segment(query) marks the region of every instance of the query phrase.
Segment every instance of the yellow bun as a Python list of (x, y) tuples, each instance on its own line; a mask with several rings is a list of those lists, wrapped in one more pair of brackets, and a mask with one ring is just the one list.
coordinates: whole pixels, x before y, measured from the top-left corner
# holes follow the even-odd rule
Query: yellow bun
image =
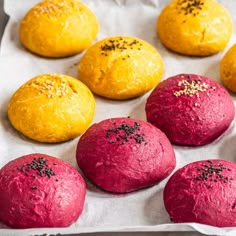
[(80, 52), (89, 47), (97, 35), (98, 29), (98, 22), (96, 17), (89, 8), (88, 8), (78, 0), (46, 0), (39, 3), (30, 9), (21, 22), (19, 31), (21, 43), (29, 50), (44, 57), (63, 57), (72, 55)]
[(88, 49), (82, 58), (79, 64), (78, 69), (79, 78), (83, 82), (96, 94), (107, 98), (116, 99), (126, 99), (140, 96), (155, 86), (159, 82), (163, 72), (163, 62), (161, 57), (154, 47), (140, 39), (124, 36), (110, 37), (100, 41)]
[(231, 37), (232, 33), (232, 20), (225, 8), (214, 0), (173, 0), (164, 8), (159, 17), (157, 23), (157, 32), (162, 43), (169, 49), (181, 54), (197, 56), (205, 56), (217, 53), (225, 48)]
[(14, 128), (26, 136), (37, 141), (50, 143), (67, 141), (68, 140), (74, 138), (84, 132), (88, 127), (93, 119), (95, 107), (95, 101), (93, 96), (89, 89), (84, 84), (72, 77), (64, 75), (54, 74), (44, 74), (35, 77), (23, 85), (15, 92), (10, 101), (8, 107), (8, 116), (10, 121)]
[(220, 65), (220, 71), (221, 79), (224, 85), (230, 90), (234, 92), (236, 92), (236, 44), (234, 44), (227, 52), (222, 59)]

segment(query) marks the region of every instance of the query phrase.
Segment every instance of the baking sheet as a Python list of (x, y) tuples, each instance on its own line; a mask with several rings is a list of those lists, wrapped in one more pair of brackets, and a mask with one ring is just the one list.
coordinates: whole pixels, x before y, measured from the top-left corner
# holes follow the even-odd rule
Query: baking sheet
[[(18, 34), (18, 28), (20, 20), (30, 7), (40, 1), (37, 0), (5, 0), (5, 11), (10, 17), (2, 39), (0, 55), (0, 75), (1, 80), (0, 91), (0, 168), (14, 158), (30, 153), (37, 152), (44, 153), (61, 158), (78, 168), (75, 159), (75, 151), (79, 137), (69, 142), (58, 144), (41, 144), (28, 139), (16, 132), (10, 125), (7, 119), (7, 104), (11, 96), (18, 87), (31, 78), (42, 73), (62, 73), (77, 77), (77, 66), (82, 54), (63, 59), (45, 59), (32, 54), (25, 50), (20, 44)], [(236, 228), (219, 228), (198, 224), (172, 224), (164, 208), (162, 198), (163, 188), (168, 178), (157, 185), (137, 192), (127, 194), (115, 195), (102, 192), (87, 181), (87, 195), (83, 213), (77, 222), (66, 228), (32, 229), (17, 230), (8, 228), (0, 223), (0, 235), (27, 235), (53, 233), (108, 232), (115, 231), (123, 232), (134, 231), (198, 231), (204, 234), (213, 235), (236, 235)], [(235, 41), (236, 37), (235, 33), (227, 48), (222, 52), (211, 57), (199, 58), (188, 57), (175, 54), (165, 49), (160, 42), (156, 34), (156, 20), (162, 8), (167, 4), (168, 0), (84, 0), (83, 2), (89, 6), (97, 16), (100, 24), (100, 31), (97, 37), (96, 41), (108, 36), (121, 35), (135, 36), (145, 40), (153, 45), (163, 57), (165, 65), (165, 72), (163, 79), (179, 73), (195, 73), (209, 77), (219, 82), (219, 63), (224, 53)], [(219, 138), (211, 144), (197, 148), (174, 146), (177, 160), (176, 169), (192, 161), (210, 158), (221, 158), (236, 161), (236, 129), (234, 121), (228, 130)], [(107, 118), (125, 116), (146, 120), (144, 106), (150, 92), (141, 97), (126, 101), (114, 101), (96, 97), (96, 114), (93, 122), (97, 122)], [(236, 0), (220, 1), (230, 12), (236, 27), (236, 17), (235, 13), (236, 5)], [(235, 104), (236, 104), (236, 97), (231, 94)]]

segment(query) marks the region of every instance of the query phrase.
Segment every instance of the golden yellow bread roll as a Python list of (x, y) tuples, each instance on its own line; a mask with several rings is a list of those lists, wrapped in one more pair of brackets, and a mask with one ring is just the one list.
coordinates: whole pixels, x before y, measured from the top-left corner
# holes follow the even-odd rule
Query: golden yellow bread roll
[(24, 84), (13, 94), (8, 105), (8, 116), (10, 121), (14, 128), (26, 136), (36, 141), (43, 142), (53, 143), (66, 141), (74, 138), (84, 132), (88, 127), (93, 119), (95, 108), (95, 101), (93, 96), (89, 89), (82, 83), (76, 79), (67, 75), (53, 74), (44, 74), (35, 77)]
[(93, 12), (86, 6), (79, 1), (81, 0), (44, 0), (31, 8), (21, 21), (19, 30), (20, 40), (25, 47), (32, 52), (45, 57), (61, 57), (70, 56), (80, 52), (91, 45), (97, 34), (99, 26), (97, 19)]
[(226, 88), (227, 88), (233, 92), (236, 92), (236, 44), (234, 44), (226, 53), (222, 59), (220, 65), (220, 73), (221, 79)]
[(215, 0), (172, 0), (162, 11), (157, 20), (157, 30), (160, 40), (167, 48), (180, 54), (196, 56), (206, 56), (214, 54), (224, 49), (229, 41), (231, 37), (233, 29), (232, 28), (232, 22), (231, 17), (225, 8)]
[(88, 49), (80, 61), (78, 68), (78, 73), (80, 80), (86, 84), (95, 94), (112, 99), (127, 99), (139, 96), (151, 89), (159, 82), (163, 73), (163, 62), (161, 57), (155, 48), (148, 43), (140, 39), (126, 36), (117, 36), (103, 39)]

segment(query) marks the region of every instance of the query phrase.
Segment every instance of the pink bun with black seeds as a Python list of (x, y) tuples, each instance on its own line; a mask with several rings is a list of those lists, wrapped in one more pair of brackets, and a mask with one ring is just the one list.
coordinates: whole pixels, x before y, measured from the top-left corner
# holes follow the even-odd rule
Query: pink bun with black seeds
[(15, 228), (29, 228), (52, 227), (63, 227), (68, 226), (78, 219), (82, 211), (84, 203), (86, 190), (84, 180), (77, 170), (71, 165), (60, 159), (43, 154), (36, 153), (23, 156), (11, 161), (0, 170), (0, 221), (9, 226)]
[(204, 160), (191, 163), (178, 170), (171, 176), (164, 189), (164, 201), (165, 207), (172, 221), (176, 223), (195, 222), (220, 227), (236, 227), (236, 199), (235, 195), (236, 189), (236, 164), (233, 162), (225, 160), (213, 159), (215, 160)]
[(77, 161), (80, 168), (88, 179), (103, 190), (115, 193), (127, 193), (154, 185), (158, 183), (169, 175), (173, 170), (176, 164), (175, 154), (171, 145), (164, 133), (149, 123), (139, 120), (128, 118), (114, 118), (105, 120), (93, 125), (83, 134), (78, 143), (77, 150)]

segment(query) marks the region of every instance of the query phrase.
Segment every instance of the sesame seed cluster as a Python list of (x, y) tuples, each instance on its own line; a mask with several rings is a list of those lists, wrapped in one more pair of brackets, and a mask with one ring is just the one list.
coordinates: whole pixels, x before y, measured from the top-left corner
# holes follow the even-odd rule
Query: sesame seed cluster
[(185, 15), (191, 15), (195, 16), (200, 13), (201, 9), (202, 11), (202, 6), (204, 5), (204, 1), (202, 0), (179, 0), (177, 3), (177, 9), (179, 14), (182, 13)]
[[(18, 167), (18, 170), (26, 176), (34, 179), (46, 177), (49, 178), (56, 175), (52, 165), (50, 166), (49, 167), (48, 160), (42, 156), (38, 156), (37, 158), (33, 158), (32, 162), (24, 163), (22, 166)], [(29, 189), (34, 190), (38, 189), (38, 186), (34, 184), (35, 185), (31, 185)], [(56, 177), (55, 181), (57, 182), (58, 180)], [(53, 163), (54, 167), (56, 164), (57, 163)]]
[[(68, 93), (69, 92), (67, 84), (63, 79), (59, 79), (58, 82), (54, 81), (49, 78), (48, 77), (45, 81), (46, 76), (42, 76), (44, 77), (37, 79), (31, 83), (30, 83), (26, 86), (31, 87), (37, 89), (39, 95), (44, 94), (49, 98), (60, 97), (66, 96)], [(56, 77), (59, 78), (61, 77)]]
[(231, 168), (227, 168), (221, 163), (215, 164), (210, 160), (206, 161), (209, 163), (205, 164), (202, 164), (201, 167), (196, 167), (196, 169), (198, 173), (196, 177), (194, 178), (198, 183), (203, 182), (208, 188), (212, 188), (213, 187), (213, 183), (218, 183), (218, 182), (226, 184), (227, 183), (232, 181), (234, 177), (230, 176)]
[(180, 90), (174, 92), (174, 95), (177, 97), (183, 95), (187, 95), (191, 97), (196, 94), (197, 97), (199, 97), (199, 93), (202, 92), (206, 92), (209, 87), (209, 85), (204, 82), (201, 82), (201, 80), (188, 80), (184, 79), (178, 82), (178, 87), (181, 87)]
[[(47, 164), (48, 160), (46, 158), (42, 157), (39, 156), (39, 157), (33, 159), (30, 163), (26, 163), (22, 165), (19, 169), (19, 170), (27, 176), (28, 176), (30, 172), (31, 176), (31, 177), (36, 178), (36, 176), (36, 175), (38, 176), (42, 177), (46, 177), (50, 178), (50, 177), (55, 175), (55, 173), (53, 169)], [(36, 173), (36, 174), (37, 175), (33, 174)], [(54, 165), (56, 165), (55, 163)]]
[[(114, 127), (113, 128), (109, 128), (106, 132), (106, 138), (109, 139), (109, 144), (118, 143), (119, 145), (123, 145), (133, 139), (136, 143), (140, 144), (144, 143), (146, 145), (147, 143), (144, 137), (145, 135), (144, 133), (140, 133), (140, 125), (138, 122), (134, 122), (134, 125), (129, 125), (123, 122), (123, 124), (119, 125), (118, 125), (115, 123), (113, 123)], [(113, 134), (114, 134), (112, 137), (110, 136)], [(114, 136), (115, 134), (115, 138)]]
[(76, 9), (80, 10), (79, 9), (77, 2), (78, 2), (77, 0), (73, 1), (70, 1), (62, 0), (55, 3), (55, 1), (48, 1), (48, 3), (46, 4), (39, 4), (35, 6), (35, 9), (34, 14), (39, 16), (41, 14), (45, 14), (49, 17), (53, 15), (53, 16), (58, 15), (58, 16), (61, 15), (66, 12), (72, 12)]
[(107, 42), (104, 42), (101, 46), (101, 55), (108, 56), (108, 52), (116, 51), (121, 52), (125, 51), (125, 50), (129, 49), (134, 50), (132, 49), (141, 50), (143, 44), (138, 40), (136, 39), (134, 39), (130, 41), (125, 40), (123, 37), (120, 37), (120, 38), (113, 40), (112, 39)]

